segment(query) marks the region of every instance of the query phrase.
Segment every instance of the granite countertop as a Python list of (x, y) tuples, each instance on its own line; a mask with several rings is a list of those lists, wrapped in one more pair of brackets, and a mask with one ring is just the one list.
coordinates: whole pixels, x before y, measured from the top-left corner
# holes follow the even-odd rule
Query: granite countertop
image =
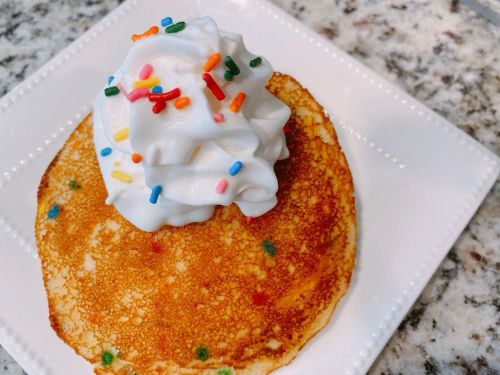
[[(500, 29), (462, 5), (458, 0), (417, 1), (413, 0), (272, 0), (279, 6), (329, 39), (338, 46), (448, 119), (494, 152), (500, 153)], [(499, 342), (500, 310), (500, 185), (498, 181), (371, 369), (372, 374), (422, 373), (429, 374), (496, 374), (500, 372)], [(121, 0), (0, 0), (0, 97), (6, 93), (119, 4)], [(0, 346), (0, 374), (24, 374), (22, 370)]]

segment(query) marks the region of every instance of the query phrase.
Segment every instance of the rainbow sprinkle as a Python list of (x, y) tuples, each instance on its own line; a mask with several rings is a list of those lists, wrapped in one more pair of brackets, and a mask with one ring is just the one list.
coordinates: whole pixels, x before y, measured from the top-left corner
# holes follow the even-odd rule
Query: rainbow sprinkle
[(159, 32), (159, 28), (157, 26), (153, 26), (141, 34), (133, 34), (131, 37), (132, 41), (134, 41), (134, 42), (138, 40), (143, 39), (156, 34)]
[(152, 112), (156, 114), (158, 114), (163, 111), (166, 107), (166, 101), (158, 101), (153, 105), (152, 110)]
[(143, 159), (141, 154), (137, 153), (133, 153), (131, 156), (132, 161), (135, 163), (140, 163), (142, 160)]
[(238, 174), (243, 167), (243, 163), (240, 161), (235, 161), (232, 166), (229, 168), (228, 173), (232, 176), (234, 176)]
[(221, 101), (225, 99), (225, 95), (221, 88), (220, 88), (212, 77), (209, 73), (203, 73), (202, 76), (203, 80), (206, 82), (207, 86), (209, 89), (219, 101)]
[(151, 75), (153, 71), (153, 66), (150, 64), (145, 64), (139, 73), (139, 77), (141, 80), (145, 80), (149, 78)]
[(135, 81), (132, 86), (134, 90), (135, 89), (142, 89), (146, 88), (148, 89), (153, 87), (159, 84), (160, 83), (160, 79), (157, 77), (150, 77), (150, 78), (138, 81)]
[(252, 300), (255, 305), (261, 306), (266, 304), (268, 300), (268, 296), (263, 292), (257, 292), (252, 294)]
[(102, 365), (106, 367), (111, 365), (114, 360), (115, 359), (113, 354), (112, 353), (108, 351), (104, 351), (101, 355), (101, 361)]
[(127, 128), (125, 128), (117, 132), (113, 135), (114, 140), (118, 142), (122, 141), (128, 138), (129, 136), (129, 129)]
[(229, 109), (233, 112), (235, 113), (238, 112), (246, 98), (246, 94), (242, 92), (239, 92), (229, 106)]
[(228, 181), (225, 179), (221, 179), (217, 185), (216, 188), (217, 193), (222, 194), (225, 192), (228, 186)]
[(161, 26), (164, 27), (171, 25), (173, 21), (171, 17), (166, 17), (161, 20)]
[(148, 94), (148, 98), (150, 102), (166, 101), (174, 99), (180, 96), (182, 91), (178, 88), (176, 88), (172, 90), (167, 92), (158, 94), (152, 93)]
[(219, 369), (218, 370), (216, 374), (217, 375), (234, 375), (234, 373), (232, 369), (227, 367), (223, 367)]
[(225, 60), (224, 62), (226, 66), (235, 76), (240, 74), (240, 70), (239, 68), (234, 61), (231, 56), (226, 56)]
[(262, 63), (262, 59), (261, 57), (257, 57), (253, 59), (249, 62), (249, 66), (253, 68), (254, 68), (258, 66)]
[(128, 100), (131, 102), (135, 102), (137, 100), (141, 98), (147, 97), (149, 94), (149, 89), (147, 88), (138, 88), (140, 89), (135, 89), (126, 95)]
[(128, 174), (117, 170), (113, 170), (111, 173), (111, 176), (116, 179), (126, 183), (131, 183), (133, 179), (131, 175)]
[(50, 219), (56, 218), (60, 213), (61, 209), (59, 205), (55, 204), (53, 205), (52, 205), (48, 211), (47, 216)]
[(268, 240), (264, 240), (262, 244), (262, 246), (266, 253), (272, 257), (273, 257), (276, 255), (276, 251), (277, 251), (275, 246), (272, 242)]
[(81, 188), (81, 185), (77, 182), (74, 180), (70, 180), (68, 184), (68, 185), (71, 190), (76, 190)]
[(177, 99), (176, 99), (174, 103), (175, 108), (180, 109), (182, 109), (186, 107), (190, 104), (191, 101), (189, 97), (181, 97)]
[(113, 96), (119, 94), (120, 91), (118, 87), (116, 86), (110, 86), (112, 87), (105, 88), (104, 92), (105, 94), (105, 96)]
[(208, 349), (206, 347), (202, 346), (201, 346), (196, 349), (196, 354), (198, 359), (202, 361), (206, 361), (209, 357)]
[(234, 75), (230, 70), (226, 70), (224, 73), (224, 79), (228, 81), (233, 81), (234, 79)]
[(151, 245), (153, 253), (158, 253), (162, 252), (163, 249), (161, 243), (157, 240), (159, 239), (153, 238), (152, 241)]
[(152, 93), (162, 93), (163, 91), (163, 90), (162, 86), (156, 85), (158, 86), (154, 86), (151, 90)]
[(209, 56), (204, 66), (204, 70), (205, 72), (209, 72), (219, 63), (221, 59), (221, 55), (220, 54), (216, 52)]
[(186, 24), (185, 22), (181, 21), (166, 28), (165, 31), (167, 33), (176, 33), (183, 30), (185, 28)]
[(151, 194), (149, 200), (150, 203), (155, 204), (157, 203), (159, 196), (162, 190), (162, 186), (160, 185), (154, 185), (152, 188)]
[(112, 149), (109, 147), (108, 147), (101, 149), (100, 154), (100, 155), (104, 157), (110, 155), (112, 153)]
[(225, 119), (224, 114), (223, 114), (219, 112), (215, 112), (217, 113), (213, 113), (213, 115), (214, 121), (219, 123), (224, 121)]

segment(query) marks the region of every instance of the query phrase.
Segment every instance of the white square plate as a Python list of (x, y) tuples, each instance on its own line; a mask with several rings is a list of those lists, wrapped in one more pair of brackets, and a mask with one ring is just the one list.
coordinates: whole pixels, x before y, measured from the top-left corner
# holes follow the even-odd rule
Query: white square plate
[(265, 0), (129, 0), (117, 9), (0, 101), (0, 272), (0, 341), (29, 374), (91, 374), (91, 366), (60, 341), (50, 327), (39, 261), (35, 250), (33, 230), (38, 182), (46, 167), (80, 119), (88, 113), (95, 94), (118, 65), (131, 44), (129, 35), (146, 29), (168, 14), (177, 20), (200, 15), (211, 15), (224, 29), (242, 33), (249, 50), (267, 57), (278, 71), (289, 73), (306, 86), (331, 115), (350, 164), (356, 187), (359, 231), (357, 268), (349, 292), (338, 307), (330, 324), (306, 346), (292, 364), (279, 370), (277, 374), (358, 374), (367, 370), (421, 291), (496, 179), (500, 166), (498, 158), (452, 125), (402, 92)]

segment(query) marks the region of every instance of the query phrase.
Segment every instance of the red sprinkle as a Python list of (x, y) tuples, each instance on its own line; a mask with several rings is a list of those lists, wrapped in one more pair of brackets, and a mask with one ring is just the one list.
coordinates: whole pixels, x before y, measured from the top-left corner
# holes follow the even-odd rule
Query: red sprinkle
[(291, 130), (288, 124), (287, 122), (283, 128), (284, 133), (286, 134), (290, 133)]
[(261, 292), (257, 292), (253, 294), (252, 295), (252, 299), (254, 304), (260, 306), (264, 305), (266, 304), (268, 300), (268, 296), (265, 293)]
[(153, 238), (152, 241), (151, 246), (152, 244), (152, 251), (155, 253), (159, 253), (163, 251), (163, 249), (159, 241), (155, 238)]
[(166, 108), (166, 101), (158, 101), (153, 105), (152, 109), (153, 113), (158, 114)]
[(225, 95), (221, 88), (220, 88), (212, 77), (209, 73), (203, 73), (202, 76), (203, 80), (206, 82), (207, 86), (214, 95), (219, 101), (221, 101), (225, 99)]
[(164, 93), (154, 94), (156, 93), (150, 93), (148, 96), (149, 101), (153, 102), (166, 101), (174, 99), (180, 96), (182, 91), (178, 88), (176, 88), (172, 90)]
[(251, 223), (254, 219), (254, 218), (250, 216), (246, 216), (246, 221), (247, 223)]

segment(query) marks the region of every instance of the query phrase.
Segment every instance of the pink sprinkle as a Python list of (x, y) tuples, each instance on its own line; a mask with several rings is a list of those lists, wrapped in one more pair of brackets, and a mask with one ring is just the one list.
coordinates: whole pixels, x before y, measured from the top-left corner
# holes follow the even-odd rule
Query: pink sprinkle
[(221, 179), (217, 185), (216, 190), (218, 193), (223, 194), (226, 190), (228, 185), (228, 181), (225, 179)]
[(115, 84), (120, 90), (127, 98), (130, 102), (134, 102), (138, 99), (140, 98), (147, 97), (149, 93), (149, 91), (147, 88), (135, 89), (129, 93), (127, 93), (122, 83)]
[(223, 114), (221, 113), (215, 113), (214, 112), (213, 117), (216, 122), (223, 122), (224, 120), (225, 119)]
[(147, 88), (141, 88), (139, 89), (135, 89), (129, 93), (127, 97), (130, 102), (135, 102), (137, 99), (147, 97), (149, 93), (149, 89)]
[(121, 83), (117, 83), (116, 85), (123, 94), (128, 98), (128, 95), (122, 83), (120, 82)]
[(153, 71), (153, 66), (150, 64), (145, 64), (142, 68), (139, 74), (139, 78), (142, 80), (148, 79)]

